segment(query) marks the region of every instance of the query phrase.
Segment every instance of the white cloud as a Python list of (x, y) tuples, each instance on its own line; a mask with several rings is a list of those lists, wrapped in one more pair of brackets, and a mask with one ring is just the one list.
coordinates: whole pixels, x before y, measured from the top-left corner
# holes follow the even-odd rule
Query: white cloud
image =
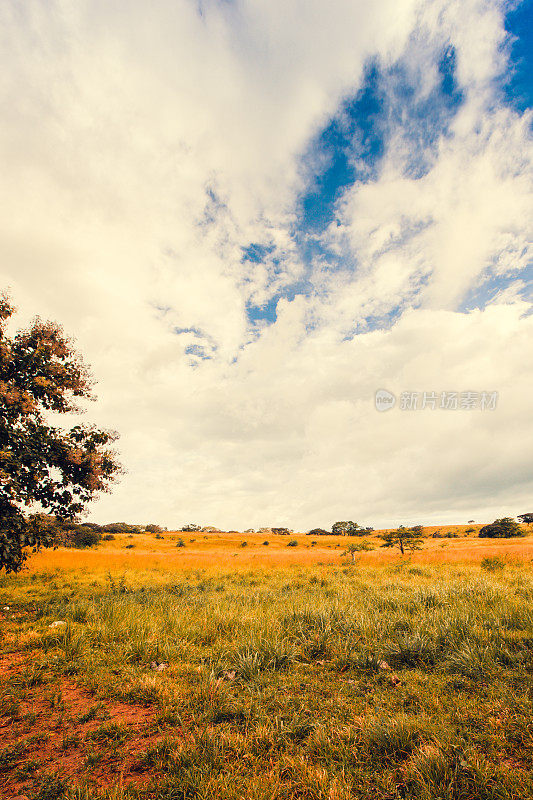
[[(532, 387), (524, 368), (530, 348), (532, 318), (526, 316), (516, 283), (481, 313), (459, 314), (456, 307), (490, 268), (499, 276), (517, 275), (527, 262), (526, 240), (531, 212), (529, 123), (498, 103), (492, 84), (505, 63), (501, 5), (453, 0), (421, 4), (411, 0), (290, 4), (278, 2), (203, 3), (201, 16), (193, 2), (83, 2), (5, 1), (0, 9), (0, 91), (5, 111), (0, 143), (4, 213), (0, 219), (1, 282), (11, 286), (23, 320), (36, 313), (60, 320), (75, 337), (99, 380), (99, 404), (90, 408), (90, 417), (121, 432), (120, 448), (128, 473), (114, 491), (95, 506), (95, 517), (158, 521), (170, 525), (191, 521), (246, 527), (260, 524), (325, 525), (348, 514), (371, 523), (521, 511), (531, 489), (528, 402)], [(343, 268), (325, 273), (317, 262), (309, 275), (317, 294), (279, 300), (277, 321), (257, 334), (246, 319), (246, 302), (264, 303), (308, 271), (290, 235), (302, 180), (300, 156), (345, 95), (357, 88), (366, 58), (376, 55), (389, 65), (401, 56), (418, 82), (418, 96), (429, 95), (437, 82), (436, 58), (449, 42), (456, 47), (458, 78), (466, 98), (448, 133), (438, 143), (423, 178), (405, 177), (408, 142), (399, 129), (392, 137), (377, 180), (346, 191), (339, 208), (343, 225), (328, 232), (324, 241), (342, 255)], [(382, 385), (392, 389), (496, 389), (502, 402), (496, 412), (375, 412), (372, 393)], [(368, 317), (386, 316), (398, 307), (408, 310), (391, 329), (347, 338)], [(242, 248), (253, 242), (276, 246), (263, 265), (242, 261)], [(194, 359), (185, 348), (200, 345), (211, 360)]]

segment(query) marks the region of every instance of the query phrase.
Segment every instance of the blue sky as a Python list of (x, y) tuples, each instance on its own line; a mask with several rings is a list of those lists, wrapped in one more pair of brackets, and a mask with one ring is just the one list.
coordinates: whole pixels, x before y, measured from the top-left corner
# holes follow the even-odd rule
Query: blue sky
[[(415, 178), (423, 176), (430, 167), (438, 141), (448, 133), (449, 126), (465, 98), (456, 78), (456, 54), (452, 44), (445, 44), (437, 54), (438, 80), (429, 95), (420, 100), (416, 96), (416, 76), (406, 70), (401, 58), (385, 67), (376, 59), (369, 59), (364, 67), (361, 83), (353, 93), (342, 100), (336, 112), (312, 139), (300, 162), (304, 185), (295, 202), (295, 220), (291, 230), (291, 235), (305, 265), (310, 269), (316, 259), (327, 262), (333, 269), (340, 264), (338, 251), (330, 252), (321, 237), (327, 228), (336, 223), (339, 203), (344, 193), (360, 184), (376, 181), (392, 128), (395, 134), (400, 130), (410, 149), (404, 168), (406, 174)], [(522, 114), (533, 107), (533, 0), (507, 4), (503, 9), (506, 38), (504, 47), (508, 54), (506, 69), (495, 79), (495, 98)], [(299, 282), (274, 295), (261, 305), (248, 304), (247, 311), (250, 323), (264, 325), (275, 321), (277, 302), (282, 296), (292, 300), (296, 294), (314, 291), (310, 281)], [(464, 310), (482, 306), (509, 285), (517, 276), (489, 276), (483, 285), (471, 288), (458, 308)], [(243, 258), (259, 263), (266, 255), (275, 257), (274, 248), (253, 243), (243, 248)], [(519, 271), (524, 282), (523, 293), (531, 292), (531, 267)], [(352, 262), (348, 267), (357, 270), (357, 262)], [(397, 308), (389, 316), (394, 319)]]
[[(350, 518), (374, 526), (492, 518), (526, 511), (533, 491), (531, 409), (533, 378), (527, 370), (533, 337), (531, 243), (533, 152), (532, 133), (532, 3), (501, 0), (309, 0), (304, 4), (275, 0), (167, 0), (64, 4), (63, 0), (5, 1), (0, 5), (1, 98), (10, 111), (0, 131), (1, 199), (11, 212), (0, 219), (0, 280), (12, 293), (22, 325), (36, 314), (58, 320), (77, 341), (97, 380), (98, 401), (87, 409), (86, 420), (118, 430), (125, 474), (113, 492), (93, 506), (92, 518), (158, 522), (170, 527), (192, 521), (235, 529), (283, 524), (300, 530)], [(493, 413), (376, 412), (375, 391), (497, 391), (501, 400)]]

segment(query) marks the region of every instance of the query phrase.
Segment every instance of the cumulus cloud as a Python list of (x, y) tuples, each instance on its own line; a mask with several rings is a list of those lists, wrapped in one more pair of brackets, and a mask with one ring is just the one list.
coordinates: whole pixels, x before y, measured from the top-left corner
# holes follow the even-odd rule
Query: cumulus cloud
[[(155, 520), (170, 526), (189, 521), (244, 527), (278, 523), (304, 528), (347, 516), (374, 524), (520, 512), (530, 493), (528, 398), (533, 388), (526, 372), (532, 325), (521, 279), (528, 262), (528, 227), (532, 212), (530, 118), (507, 107), (497, 87), (509, 55), (502, 3), (467, 0), (348, 2), (289, 4), (269, 1), (229, 3), (158, 0), (148, 8), (141, 2), (30, 1), (24, 5), (8, 0), (0, 8), (1, 97), (5, 111), (0, 140), (4, 213), (0, 221), (0, 280), (11, 289), (23, 322), (36, 313), (59, 320), (76, 338), (98, 380), (99, 403), (88, 410), (88, 417), (121, 433), (120, 450), (128, 471), (113, 493), (92, 506), (95, 519)], [(335, 202), (335, 223), (312, 237), (328, 258), (306, 254), (298, 236), (300, 199), (322, 156), (311, 145), (345, 99), (360, 89), (369, 60), (382, 66), (382, 106), (393, 111), (379, 122), (384, 151), (371, 173), (345, 187)], [(501, 394), (496, 411), (375, 411), (373, 396), (380, 386), (394, 391), (495, 390)], [(453, 52), (456, 105), (434, 109), (442, 96), (442, 57)], [(258, 324), (248, 312), (269, 302), (277, 309)], [(497, 288), (477, 309), (468, 301), (487, 284)], [(397, 91), (400, 72), (411, 93), (408, 102)], [(359, 158), (355, 139), (351, 159)]]

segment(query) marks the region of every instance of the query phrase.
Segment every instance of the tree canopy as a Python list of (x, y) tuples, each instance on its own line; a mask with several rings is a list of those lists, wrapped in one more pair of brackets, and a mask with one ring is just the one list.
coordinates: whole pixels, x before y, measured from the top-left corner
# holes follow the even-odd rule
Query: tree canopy
[(0, 570), (17, 571), (22, 567), (30, 549), (36, 550), (53, 543), (52, 529), (38, 512), (45, 512), (59, 519), (75, 519), (96, 493), (107, 490), (119, 467), (109, 446), (117, 437), (115, 433), (100, 430), (90, 425), (76, 425), (71, 428), (55, 427), (49, 423), (50, 413), (67, 414), (79, 412), (75, 398), (92, 398), (90, 375), (59, 325), (37, 319), (29, 329), (20, 331), (10, 338), (5, 328), (14, 310), (7, 297), (0, 297)]
[(526, 536), (525, 532), (515, 520), (509, 517), (498, 519), (492, 523), (482, 527), (479, 532), (478, 536), (481, 538), (509, 538), (517, 536)]

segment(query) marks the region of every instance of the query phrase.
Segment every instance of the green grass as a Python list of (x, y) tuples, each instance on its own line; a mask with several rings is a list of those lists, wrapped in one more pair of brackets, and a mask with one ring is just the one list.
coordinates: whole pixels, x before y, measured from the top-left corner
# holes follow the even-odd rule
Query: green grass
[[(32, 660), (0, 685), (0, 710), (22, 725), (21, 706), (33, 691), (47, 692), (51, 705), (68, 717), (68, 704), (54, 688), (60, 680), (89, 690), (91, 700), (63, 734), (66, 749), (78, 746), (85, 761), (78, 786), (33, 767), (34, 750), (24, 771), (24, 743), (0, 751), (3, 772), (26, 776), (28, 798), (94, 798), (152, 800), (179, 798), (309, 798), (343, 800), (347, 798), (477, 800), (533, 798), (533, 733), (530, 723), (533, 707), (533, 582), (529, 565), (412, 567), (408, 561), (385, 567), (363, 569), (357, 566), (221, 573), (134, 573), (107, 577), (61, 573), (39, 578), (27, 574), (0, 580), (0, 602), (25, 615), (5, 621), (4, 651), (28, 653)], [(106, 705), (120, 702), (145, 709), (151, 716), (143, 735), (148, 743), (122, 784), (98, 789), (98, 772), (110, 757), (120, 759), (139, 738), (139, 726), (105, 718)], [(148, 778), (139, 786), (131, 778), (139, 772)], [(49, 629), (53, 620), (65, 620), (65, 627)], [(93, 724), (90, 730), (76, 733), (80, 724)]]

